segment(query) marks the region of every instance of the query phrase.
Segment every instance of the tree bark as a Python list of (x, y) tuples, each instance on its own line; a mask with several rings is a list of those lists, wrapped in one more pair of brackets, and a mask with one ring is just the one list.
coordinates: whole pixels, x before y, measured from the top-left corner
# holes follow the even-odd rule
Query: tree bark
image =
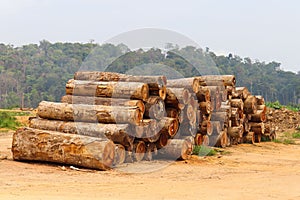
[(71, 122), (43, 119), (35, 118), (30, 120), (29, 128), (54, 131), (65, 133), (81, 135), (99, 138), (103, 140), (108, 139), (112, 140), (113, 142), (121, 144), (125, 146), (129, 146), (133, 144), (135, 133), (133, 129), (130, 125), (126, 124), (107, 124), (93, 123), (75, 122)]
[(144, 83), (134, 82), (93, 82), (76, 80), (70, 79), (66, 85), (66, 94), (69, 95), (87, 96), (98, 97), (118, 98), (133, 99), (139, 99), (145, 101), (149, 98), (149, 87), (148, 85)]
[(199, 103), (199, 107), (200, 111), (204, 114), (210, 114), (213, 110), (213, 106), (210, 104), (213, 104), (209, 101), (210, 102), (201, 102)]
[(259, 123), (251, 122), (249, 123), (250, 127), (250, 130), (256, 134), (260, 135), (265, 133), (265, 128), (264, 123)]
[(213, 131), (213, 127), (212, 126), (211, 121), (206, 120), (201, 123), (199, 132), (204, 135), (211, 135)]
[(258, 95), (256, 96), (255, 96), (257, 100), (257, 105), (265, 105), (265, 101), (263, 96)]
[(124, 163), (125, 161), (126, 155), (126, 151), (124, 146), (120, 144), (115, 144), (115, 155), (113, 163), (114, 166), (120, 165)]
[(239, 125), (241, 126), (228, 127), (228, 135), (233, 138), (241, 138), (243, 135), (243, 125)]
[(74, 104), (58, 103), (42, 101), (39, 105), (37, 113), (39, 117), (47, 119), (53, 119), (67, 121), (78, 121), (89, 122), (112, 123), (129, 123), (137, 125), (139, 124), (142, 118), (142, 114), (140, 110), (136, 107), (130, 107), (108, 106), (95, 105)]
[(109, 169), (113, 164), (115, 153), (115, 146), (113, 142), (107, 139), (105, 141), (98, 138), (69, 134), (64, 134), (59, 132), (42, 130), (27, 128), (21, 128), (16, 131), (13, 136), (12, 151), (14, 160), (42, 161), (58, 163), (81, 166), (83, 167), (104, 170)]
[(247, 88), (245, 87), (236, 87), (234, 93), (232, 95), (234, 99), (242, 99), (244, 102), (247, 98), (247, 97), (251, 95)]
[(230, 86), (234, 87), (236, 83), (236, 80), (234, 75), (206, 75), (208, 76), (204, 76), (196, 77), (197, 79), (198, 77), (201, 81), (202, 82), (208, 82), (208, 83), (213, 81), (218, 82), (222, 82), (224, 86)]
[(245, 109), (244, 108), (244, 103), (242, 99), (231, 99), (230, 103), (231, 105), (231, 107), (237, 108), (241, 110)]
[(135, 161), (139, 162), (142, 161), (145, 155), (146, 151), (146, 146), (144, 142), (142, 141), (136, 141), (138, 142), (134, 143), (134, 155)]
[(197, 98), (199, 102), (206, 102), (211, 101), (211, 93), (210, 89), (206, 86), (200, 86), (197, 93), (196, 94)]
[(263, 110), (257, 110), (257, 111), (256, 113), (251, 115), (251, 122), (265, 122), (266, 120), (266, 112)]
[(114, 106), (123, 106), (134, 107), (138, 107), (141, 111), (143, 114), (145, 111), (145, 106), (142, 100), (132, 100), (126, 99), (112, 98), (94, 97), (84, 96), (80, 96), (66, 95), (61, 98), (61, 102), (63, 103), (74, 104), (82, 104), (95, 105)]

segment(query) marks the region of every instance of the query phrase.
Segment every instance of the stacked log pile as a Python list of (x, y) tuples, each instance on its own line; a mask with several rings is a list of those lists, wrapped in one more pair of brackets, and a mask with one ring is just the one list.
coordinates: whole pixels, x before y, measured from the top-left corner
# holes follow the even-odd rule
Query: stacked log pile
[(31, 119), (30, 126), (17, 130), (14, 135), (12, 149), (14, 160), (35, 160), (62, 163), (105, 170), (126, 162), (136, 162), (161, 158), (174, 159), (187, 159), (191, 156), (194, 145), (206, 145), (220, 147), (224, 147), (244, 142), (260, 142), (262, 137), (275, 138), (274, 132), (270, 124), (266, 122), (266, 108), (263, 97), (251, 95), (246, 87), (236, 87), (234, 75), (205, 76), (168, 80), (163, 76), (135, 76), (109, 72), (76, 72), (73, 78), (66, 83), (66, 94), (59, 103), (42, 101), (39, 105), (36, 118)]

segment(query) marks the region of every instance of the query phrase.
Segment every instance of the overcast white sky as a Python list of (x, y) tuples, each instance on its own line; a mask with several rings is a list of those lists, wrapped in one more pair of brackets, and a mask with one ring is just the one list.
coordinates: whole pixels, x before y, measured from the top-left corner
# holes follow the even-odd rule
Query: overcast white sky
[(199, 44), (202, 48), (209, 47), (212, 51), (225, 54), (232, 53), (241, 56), (268, 62), (273, 60), (282, 63), (282, 69), (296, 72), (300, 70), (300, 1), (293, 0), (186, 0), (89, 0), (0, 0), (0, 43), (11, 44), (18, 46), (30, 43), (37, 43), (44, 39), (54, 42), (87, 42), (91, 39), (101, 43), (123, 32), (146, 27), (167, 29), (178, 32), (190, 38)]

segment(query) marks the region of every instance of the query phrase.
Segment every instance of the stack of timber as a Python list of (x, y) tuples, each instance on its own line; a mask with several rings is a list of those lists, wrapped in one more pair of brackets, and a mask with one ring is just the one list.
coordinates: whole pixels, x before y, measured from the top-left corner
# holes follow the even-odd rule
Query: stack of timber
[(12, 152), (15, 160), (34, 160), (61, 163), (105, 170), (125, 162), (134, 162), (143, 160), (151, 160), (156, 157), (160, 157), (176, 159), (188, 159), (192, 153), (194, 141), (186, 137), (178, 137), (177, 133), (179, 128), (179, 113), (184, 113), (193, 123), (196, 119), (195, 113), (188, 115), (190, 108), (188, 91), (181, 89), (169, 91), (166, 87), (166, 78), (162, 76), (134, 76), (109, 72), (76, 72), (73, 78), (66, 83), (66, 95), (62, 97), (60, 103), (43, 101), (39, 104), (36, 118), (31, 119), (30, 126), (17, 130), (13, 138)]
[(14, 160), (32, 160), (61, 163), (104, 170), (120, 165), (125, 162), (138, 162), (144, 160), (150, 161), (154, 159), (190, 159), (194, 145), (203, 145), (223, 148), (240, 143), (252, 143), (259, 142), (263, 139), (270, 140), (275, 139), (275, 131), (266, 118), (266, 107), (263, 97), (252, 95), (246, 87), (236, 87), (236, 80), (234, 75), (214, 75), (168, 80), (163, 76), (137, 76), (108, 72), (76, 72), (73, 79), (69, 80), (66, 85), (66, 95), (61, 98), (61, 102), (53, 102), (41, 101), (38, 107), (37, 117), (31, 119), (29, 127), (18, 129), (13, 136), (12, 152)]

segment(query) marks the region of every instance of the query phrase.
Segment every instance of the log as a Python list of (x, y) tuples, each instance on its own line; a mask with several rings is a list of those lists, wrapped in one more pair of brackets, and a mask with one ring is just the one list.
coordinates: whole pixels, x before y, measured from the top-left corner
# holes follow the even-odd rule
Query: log
[(110, 98), (96, 97), (82, 96), (78, 96), (66, 95), (61, 98), (61, 102), (63, 103), (74, 104), (81, 104), (96, 105), (115, 106), (123, 106), (134, 107), (138, 107), (141, 111), (143, 114), (145, 111), (145, 106), (142, 100), (134, 100), (115, 98)]
[(207, 75), (205, 76), (195, 77), (201, 80), (198, 81), (203, 82), (214, 82), (212, 81), (217, 82), (222, 82), (224, 86), (230, 86), (234, 87), (236, 83), (236, 80), (234, 75)]
[(199, 79), (192, 77), (190, 78), (184, 78), (178, 79), (168, 80), (167, 87), (174, 88), (182, 88), (187, 89), (191, 92), (197, 93), (200, 85), (199, 80)]
[(196, 94), (197, 98), (199, 102), (204, 102), (211, 101), (211, 93), (209, 88), (205, 86), (200, 86), (197, 93)]
[(66, 94), (69, 95), (85, 96), (100, 97), (116, 98), (135, 99), (139, 99), (145, 101), (149, 98), (149, 87), (148, 85), (144, 83), (134, 82), (91, 82), (87, 81), (75, 80), (72, 79), (67, 82), (66, 87)]
[(155, 156), (157, 155), (158, 151), (158, 150), (155, 144), (153, 143), (148, 143), (146, 147), (146, 152), (144, 158), (144, 159), (148, 161), (152, 161)]
[(37, 115), (42, 118), (48, 119), (52, 119), (66, 121), (78, 121), (89, 122), (112, 123), (129, 123), (137, 125), (139, 124), (142, 118), (142, 114), (140, 110), (136, 107), (127, 107), (111, 106), (91, 105), (77, 104), (55, 103), (53, 102), (41, 101), (38, 107)]
[(203, 134), (204, 135), (211, 135), (213, 132), (213, 128), (211, 122), (211, 121), (206, 120), (202, 122), (199, 128), (200, 128), (199, 133)]
[(211, 121), (219, 121), (220, 123), (221, 130), (223, 130), (226, 126), (227, 128), (229, 124), (228, 119), (229, 121), (228, 114), (227, 112), (213, 112), (211, 116)]
[(93, 123), (75, 122), (71, 122), (52, 120), (41, 119), (37, 118), (30, 119), (29, 127), (35, 129), (55, 131), (65, 133), (81, 135), (99, 138), (103, 140), (108, 139), (125, 146), (129, 146), (133, 145), (134, 137), (135, 137), (135, 133), (130, 125), (126, 124), (107, 124)]
[(113, 163), (113, 166), (115, 166), (123, 164), (125, 161), (126, 155), (126, 151), (124, 146), (120, 144), (115, 144), (115, 155)]
[(256, 134), (255, 132), (255, 141), (256, 143), (260, 143), (261, 142), (262, 134)]
[(77, 80), (99, 81), (109, 81), (109, 82), (113, 81), (117, 82), (121, 81), (126, 82), (140, 82), (149, 84), (151, 87), (155, 87), (155, 86), (159, 88), (166, 85), (167, 84), (167, 80), (165, 76), (137, 76), (112, 72), (108, 72), (90, 71), (79, 71), (74, 74), (74, 79)]
[(166, 146), (168, 142), (169, 136), (167, 133), (162, 133), (159, 138), (157, 142), (155, 143), (157, 148), (160, 149)]
[(178, 133), (176, 136), (177, 137), (176, 140), (178, 137), (187, 136), (193, 136), (193, 138), (196, 134), (198, 129), (198, 124), (193, 123), (192, 125), (189, 121), (183, 121), (185, 122), (181, 123), (179, 128)]
[(210, 89), (211, 93), (211, 102), (213, 102), (214, 107), (212, 108), (216, 111), (220, 111), (219, 110), (221, 106), (221, 100), (220, 87), (218, 86), (206, 86)]
[(239, 125), (241, 126), (228, 127), (228, 131), (227, 132), (230, 137), (235, 138), (241, 138), (243, 135), (243, 125)]
[(159, 131), (162, 135), (162, 133), (167, 133), (171, 138), (175, 136), (178, 131), (179, 127), (179, 124), (177, 119), (175, 118), (170, 118), (166, 117), (164, 118), (158, 123)]
[(255, 143), (255, 133), (253, 132), (248, 132), (244, 137), (244, 141), (243, 139), (244, 143), (248, 143), (253, 144)]
[(159, 126), (156, 120), (151, 119), (149, 120), (142, 120), (147, 124), (149, 124), (145, 131), (145, 135), (143, 139), (146, 142), (152, 142), (150, 143), (156, 142), (159, 138), (161, 134), (159, 127)]
[(212, 135), (219, 135), (220, 134), (222, 129), (221, 130), (221, 125), (220, 121), (211, 121), (211, 123), (213, 131)]
[(178, 102), (182, 104), (186, 104), (188, 103), (191, 96), (188, 90), (184, 88), (174, 88), (168, 87), (167, 90), (167, 95), (166, 100), (165, 98), (166, 103), (171, 104)]
[(231, 99), (230, 103), (231, 105), (231, 107), (237, 108), (241, 110), (245, 109), (244, 108), (244, 103), (242, 99)]
[(179, 118), (179, 116), (181, 112), (180, 111), (180, 110), (173, 108), (166, 108), (166, 111), (167, 117), (174, 118), (180, 119)]
[(200, 102), (199, 104), (199, 108), (202, 113), (205, 114), (211, 114), (211, 113), (213, 110), (212, 102)]
[(256, 113), (251, 115), (251, 122), (265, 122), (266, 120), (266, 114), (265, 110), (257, 110), (257, 111)]
[(257, 105), (265, 105), (265, 101), (263, 96), (258, 95), (256, 96), (255, 96), (257, 100)]
[(217, 137), (215, 145), (215, 147), (219, 147), (224, 148), (228, 145), (228, 142), (227, 131), (221, 131), (221, 132)]
[(185, 110), (184, 111), (185, 115), (186, 113), (186, 118), (191, 124), (195, 124), (197, 119), (197, 108), (196, 108), (191, 105), (187, 105)]
[(144, 142), (142, 141), (136, 141), (138, 142), (134, 143), (134, 148), (133, 146), (134, 152), (134, 157), (135, 161), (139, 162), (142, 161), (145, 155), (146, 151), (146, 146)]
[(247, 99), (247, 97), (251, 95), (251, 94), (246, 87), (236, 87), (234, 93), (233, 91), (232, 97), (235, 99), (242, 99), (243, 101)]
[(108, 139), (104, 140), (97, 138), (71, 134), (64, 134), (59, 132), (42, 130), (27, 128), (20, 128), (13, 134), (12, 151), (14, 160), (42, 161), (66, 164), (101, 170), (107, 170), (112, 166), (115, 154), (115, 146), (113, 142)]
[(160, 120), (164, 117), (165, 113), (165, 106), (164, 102), (160, 97), (156, 96), (150, 96), (148, 100), (145, 103), (145, 109), (144, 118), (155, 119)]
[(193, 146), (191, 142), (187, 140), (181, 139), (169, 139), (167, 145), (158, 151), (161, 157), (169, 159), (176, 159), (174, 160), (181, 159), (183, 160), (190, 159), (193, 151)]
[(231, 116), (230, 118), (232, 127), (233, 126), (239, 126), (240, 124), (240, 120), (239, 109), (237, 108), (232, 108), (231, 111)]
[(264, 123), (260, 123), (250, 122), (249, 124), (251, 128), (250, 129), (251, 131), (258, 135), (264, 134), (265, 130), (265, 128)]
[(248, 96), (246, 100), (244, 102), (244, 113), (247, 114), (255, 114), (257, 110), (257, 100), (255, 96), (251, 95), (249, 96)]

